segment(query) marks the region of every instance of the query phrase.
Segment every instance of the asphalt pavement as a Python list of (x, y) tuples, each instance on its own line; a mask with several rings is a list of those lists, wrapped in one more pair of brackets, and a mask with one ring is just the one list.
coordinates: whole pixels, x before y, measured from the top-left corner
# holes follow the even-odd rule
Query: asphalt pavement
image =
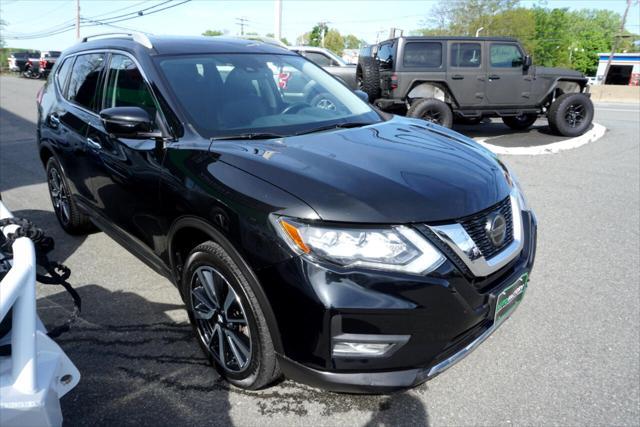
[[(35, 95), (42, 82), (2, 76), (0, 80), (0, 189), (5, 204), (18, 216), (28, 217), (45, 228), (57, 241), (53, 257), (72, 268), (71, 281), (83, 298), (83, 314), (72, 330), (57, 340), (82, 373), (80, 384), (61, 400), (66, 425), (301, 425), (312, 426), (363, 425), (638, 425), (640, 421), (640, 290), (638, 277), (640, 261), (640, 105), (596, 105), (596, 121), (609, 129), (602, 139), (573, 150), (541, 156), (503, 156), (504, 160), (514, 168), (539, 219), (538, 254), (527, 295), (515, 314), (487, 341), (463, 361), (430, 382), (409, 391), (385, 396), (346, 395), (331, 393), (286, 381), (259, 392), (247, 392), (228, 386), (207, 365), (194, 341), (177, 289), (101, 232), (78, 238), (65, 235), (55, 220), (35, 144)], [(38, 285), (38, 310), (45, 324), (52, 325), (69, 315), (71, 299), (57, 287)], [(532, 137), (558, 141), (539, 127), (532, 133), (516, 133), (514, 141)], [(484, 124), (473, 132), (495, 132), (499, 124)]]

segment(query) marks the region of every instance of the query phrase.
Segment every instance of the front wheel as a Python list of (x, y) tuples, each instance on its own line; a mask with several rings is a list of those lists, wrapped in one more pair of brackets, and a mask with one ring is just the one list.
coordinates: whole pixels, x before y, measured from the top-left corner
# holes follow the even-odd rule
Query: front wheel
[(582, 93), (568, 93), (560, 96), (554, 101), (549, 109), (548, 116), (549, 126), (554, 133), (564, 136), (571, 137), (582, 135), (590, 128), (594, 114), (594, 109), (593, 104), (589, 97)]
[(521, 115), (503, 117), (502, 120), (505, 125), (512, 129), (517, 130), (523, 130), (527, 129), (537, 120), (538, 116), (537, 114), (519, 114)]
[(453, 123), (453, 114), (451, 108), (447, 104), (440, 100), (431, 98), (432, 99), (424, 99), (414, 102), (409, 109), (407, 113), (408, 117), (420, 118), (427, 121), (449, 128), (451, 128)]
[(273, 344), (263, 312), (246, 276), (223, 247), (214, 242), (210, 241), (197, 246), (190, 254), (186, 262), (181, 284), (182, 292), (186, 302), (189, 317), (201, 348), (223, 377), (231, 383), (241, 388), (254, 390), (262, 388), (273, 381), (280, 375)]

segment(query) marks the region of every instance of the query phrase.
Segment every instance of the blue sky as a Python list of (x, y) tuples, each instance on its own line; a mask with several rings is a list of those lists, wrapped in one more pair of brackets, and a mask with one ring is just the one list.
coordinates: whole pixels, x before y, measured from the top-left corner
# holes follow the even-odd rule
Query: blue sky
[[(409, 31), (422, 26), (436, 0), (400, 0), (394, 1), (372, 0), (349, 1), (329, 0), (283, 0), (283, 36), (293, 43), (297, 36), (311, 29), (314, 24), (320, 21), (328, 21), (330, 27), (335, 27), (343, 34), (351, 33), (370, 42), (374, 42), (378, 31), (385, 35), (392, 26)], [(274, 20), (274, 4), (273, 0), (241, 1), (195, 0), (156, 14), (114, 24), (133, 29), (158, 34), (197, 35), (208, 29), (227, 30), (231, 36), (240, 31), (235, 19), (242, 17), (248, 19), (246, 30), (263, 34), (273, 32)], [(42, 31), (68, 22), (75, 17), (75, 0), (0, 0), (0, 16), (7, 24), (3, 32), (5, 36)], [(148, 0), (80, 0), (82, 17), (103, 19), (136, 11), (156, 5), (162, 1)], [(62, 50), (75, 42), (75, 29), (58, 35), (29, 40), (7, 40), (7, 46), (45, 50)], [(626, 0), (581, 0), (575, 1), (547, 0), (547, 7), (578, 9), (585, 8), (607, 9), (623, 14)], [(637, 4), (630, 11), (627, 24), (628, 31), (640, 32), (640, 9)], [(104, 26), (81, 27), (81, 36), (115, 30)], [(539, 1), (522, 1), (523, 6), (531, 6)]]

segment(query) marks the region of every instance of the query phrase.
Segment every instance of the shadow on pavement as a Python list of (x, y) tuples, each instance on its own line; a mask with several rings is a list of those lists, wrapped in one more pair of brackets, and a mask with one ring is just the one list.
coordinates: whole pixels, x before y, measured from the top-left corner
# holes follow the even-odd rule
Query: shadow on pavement
[[(56, 340), (79, 369), (82, 376), (79, 385), (61, 400), (65, 424), (73, 425), (230, 425), (228, 393), (229, 388), (219, 377), (203, 356), (196, 342), (190, 326), (186, 323), (174, 322), (165, 311), (183, 309), (182, 305), (151, 302), (132, 292), (113, 292), (96, 285), (76, 287), (83, 299), (83, 309), (81, 317), (69, 331)], [(63, 320), (71, 306), (68, 296), (62, 292), (39, 300), (39, 314), (46, 325)]]
[(0, 193), (11, 189), (45, 182), (45, 174), (38, 155), (36, 143), (36, 128), (34, 123), (8, 111), (0, 107)]

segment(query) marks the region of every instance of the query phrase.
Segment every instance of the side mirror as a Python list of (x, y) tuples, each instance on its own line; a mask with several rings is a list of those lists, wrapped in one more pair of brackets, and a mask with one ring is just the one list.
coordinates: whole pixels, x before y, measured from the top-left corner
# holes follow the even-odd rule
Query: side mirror
[(523, 62), (523, 67), (525, 70), (531, 67), (532, 63), (532, 59), (530, 55), (525, 55)]
[(367, 103), (369, 103), (369, 96), (364, 91), (360, 90), (355, 90), (354, 93), (363, 101)]
[(147, 111), (139, 107), (114, 107), (102, 110), (99, 114), (104, 124), (105, 130), (116, 137), (135, 139), (146, 139), (159, 137), (163, 136), (158, 132), (153, 132), (154, 128), (153, 121)]

